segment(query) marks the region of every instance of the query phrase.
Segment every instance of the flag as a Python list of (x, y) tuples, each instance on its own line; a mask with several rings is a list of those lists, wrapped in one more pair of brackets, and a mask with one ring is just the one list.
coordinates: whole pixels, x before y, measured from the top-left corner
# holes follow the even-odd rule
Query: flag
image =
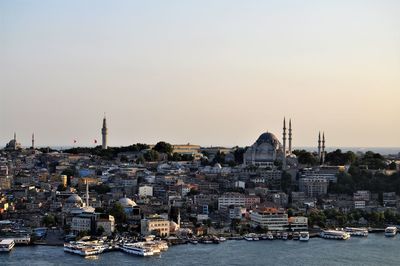
[(73, 143), (77, 143), (77, 139), (76, 141), (74, 138)]
[(97, 140), (95, 139), (94, 138), (94, 143), (97, 144)]

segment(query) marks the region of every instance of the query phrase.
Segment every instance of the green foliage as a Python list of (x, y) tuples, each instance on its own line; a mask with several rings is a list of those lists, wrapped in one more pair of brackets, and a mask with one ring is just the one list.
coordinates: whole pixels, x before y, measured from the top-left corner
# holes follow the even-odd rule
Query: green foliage
[(52, 215), (45, 215), (42, 220), (42, 223), (47, 227), (53, 226), (56, 225), (56, 220), (54, 216)]
[(127, 218), (125, 212), (124, 208), (123, 207), (120, 203), (116, 202), (110, 211), (110, 215), (114, 216), (116, 223), (125, 223)]
[(352, 164), (356, 161), (357, 157), (355, 153), (351, 151), (344, 153), (339, 149), (338, 149), (334, 151), (326, 154), (325, 161), (327, 164), (334, 165), (347, 165)]
[(225, 162), (225, 154), (219, 151), (218, 151), (215, 156), (213, 160), (212, 164), (221, 163), (219, 164), (224, 164)]
[(76, 154), (83, 154), (81, 153), (95, 155), (109, 160), (114, 159), (118, 156), (119, 153), (126, 152), (139, 152), (149, 148), (150, 147), (146, 144), (137, 143), (132, 145), (119, 147), (109, 147), (103, 150), (101, 146), (97, 146), (93, 148), (87, 147), (79, 147), (68, 149), (64, 151), (65, 153)]
[(173, 153), (173, 154), (168, 156), (168, 160), (173, 161), (191, 161), (195, 158), (192, 155), (186, 154)]
[(157, 151), (153, 150), (149, 150), (147, 151), (143, 154), (143, 158), (147, 161), (157, 161), (159, 158), (159, 153)]
[(93, 186), (92, 189), (93, 189), (99, 194), (105, 194), (111, 191), (110, 187), (108, 185), (104, 184), (98, 184), (100, 185)]
[(173, 151), (173, 146), (170, 144), (163, 141), (159, 141), (154, 147), (153, 150), (154, 150), (160, 153), (171, 154)]
[(318, 160), (312, 153), (305, 150), (294, 150), (293, 153), (294, 154), (296, 155), (299, 163), (311, 166), (314, 166), (318, 164), (319, 163)]
[(282, 191), (286, 192), (287, 193), (291, 190), (292, 184), (292, 178), (291, 174), (288, 173), (284, 171), (282, 172), (281, 183), (281, 187)]

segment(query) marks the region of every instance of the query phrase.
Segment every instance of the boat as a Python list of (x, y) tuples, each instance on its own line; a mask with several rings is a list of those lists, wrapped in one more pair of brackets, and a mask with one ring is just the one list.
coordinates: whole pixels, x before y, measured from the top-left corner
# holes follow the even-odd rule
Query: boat
[(195, 245), (198, 244), (198, 240), (193, 238), (189, 240), (190, 243)]
[(387, 227), (385, 230), (385, 236), (388, 237), (394, 237), (397, 233), (397, 227), (390, 226), (392, 227)]
[(352, 236), (363, 237), (367, 237), (368, 235), (368, 229), (364, 228), (360, 228), (346, 227), (345, 230), (347, 232)]
[(267, 234), (267, 239), (269, 240), (273, 240), (274, 238), (273, 234), (269, 232)]
[(248, 234), (244, 236), (244, 239), (247, 241), (253, 241), (253, 236), (250, 234)]
[(227, 239), (224, 237), (219, 237), (219, 241), (221, 242), (225, 242)]
[(301, 231), (303, 232), (300, 232), (299, 240), (302, 241), (308, 241), (310, 237), (309, 234), (309, 232), (305, 231)]
[(348, 232), (336, 230), (325, 230), (321, 232), (320, 236), (323, 238), (328, 239), (345, 240), (346, 240), (350, 238), (350, 234)]
[(282, 239), (282, 236), (280, 232), (277, 232), (275, 238), (278, 239)]
[(0, 241), (0, 252), (10, 252), (13, 248), (15, 245), (15, 243), (13, 239), (4, 239)]
[(294, 240), (299, 240), (300, 238), (300, 233), (298, 232), (294, 232), (292, 238)]
[(101, 245), (96, 245), (86, 244), (78, 242), (74, 242), (76, 243), (65, 243), (64, 246), (64, 251), (69, 253), (76, 254), (82, 256), (91, 256), (101, 254), (105, 249), (106, 248)]
[(139, 244), (135, 243), (126, 243), (121, 246), (121, 250), (127, 253), (136, 255), (141, 256), (150, 256), (154, 255), (154, 252), (149, 248)]
[(288, 233), (284, 232), (282, 235), (282, 239), (284, 240), (288, 240)]

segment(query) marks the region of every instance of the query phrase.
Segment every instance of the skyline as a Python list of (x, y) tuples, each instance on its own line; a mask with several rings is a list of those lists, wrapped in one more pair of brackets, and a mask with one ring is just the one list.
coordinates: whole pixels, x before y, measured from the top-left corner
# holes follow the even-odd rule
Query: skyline
[(15, 133), (24, 146), (29, 146), (33, 131), (38, 146), (70, 146), (75, 138), (81, 146), (91, 146), (94, 139), (101, 140), (101, 122), (104, 111), (107, 115), (110, 146), (120, 146), (135, 143), (155, 143), (161, 140), (176, 144), (192, 143), (207, 146), (250, 146), (262, 132), (270, 131), (281, 139), (283, 117), (292, 118), (294, 147), (315, 146), (319, 131), (325, 131), (328, 147), (400, 147), (400, 130), (398, 100), (400, 96), (400, 1), (355, 1), (329, 3), (316, 1), (300, 2), (289, 1), (275, 2), (250, 1), (245, 4), (234, 1), (206, 1), (199, 3), (180, 1), (144, 3), (131, 1), (120, 1), (116, 4), (108, 1), (85, 2), (79, 1), (58, 2), (48, 1), (0, 1), (0, 8), (0, 147), (4, 147)]

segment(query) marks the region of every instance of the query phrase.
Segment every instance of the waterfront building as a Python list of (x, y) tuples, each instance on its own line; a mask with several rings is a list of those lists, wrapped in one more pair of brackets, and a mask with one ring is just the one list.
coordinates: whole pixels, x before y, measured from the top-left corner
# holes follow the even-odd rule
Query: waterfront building
[(296, 216), (288, 218), (289, 225), (291, 230), (296, 231), (307, 231), (308, 229), (308, 219), (307, 217), (299, 216)]
[(151, 216), (141, 220), (141, 234), (144, 236), (151, 235), (155, 235), (163, 237), (169, 236), (170, 232), (170, 222), (166, 219), (162, 218), (159, 216)]
[(284, 209), (270, 208), (261, 208), (251, 212), (250, 217), (251, 223), (253, 227), (259, 226), (270, 231), (282, 231), (287, 229), (289, 224), (288, 219), (288, 215)]
[(99, 228), (103, 228), (104, 231), (103, 234), (109, 236), (115, 231), (115, 220), (113, 216), (111, 215), (100, 215), (100, 218), (96, 221), (96, 225), (97, 231)]
[(383, 195), (383, 206), (386, 207), (396, 207), (397, 205), (397, 199), (396, 192), (384, 192)]

